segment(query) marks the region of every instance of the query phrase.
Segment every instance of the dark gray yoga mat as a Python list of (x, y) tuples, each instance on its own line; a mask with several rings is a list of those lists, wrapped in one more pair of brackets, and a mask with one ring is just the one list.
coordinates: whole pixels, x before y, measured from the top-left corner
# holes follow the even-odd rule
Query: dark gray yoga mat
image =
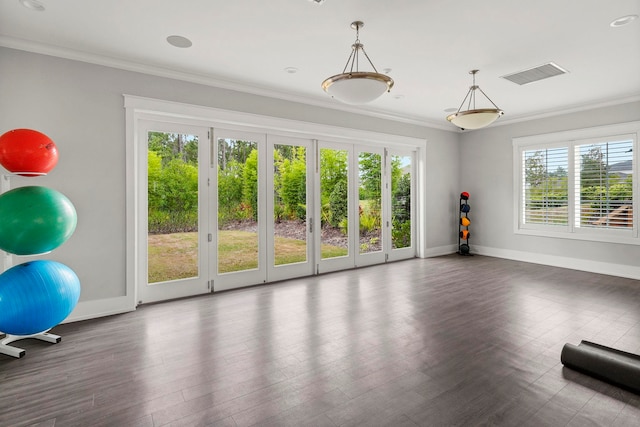
[(567, 367), (629, 390), (640, 395), (640, 356), (604, 346), (587, 341), (581, 341), (581, 343), (577, 346), (568, 343), (564, 345), (561, 354), (561, 362)]

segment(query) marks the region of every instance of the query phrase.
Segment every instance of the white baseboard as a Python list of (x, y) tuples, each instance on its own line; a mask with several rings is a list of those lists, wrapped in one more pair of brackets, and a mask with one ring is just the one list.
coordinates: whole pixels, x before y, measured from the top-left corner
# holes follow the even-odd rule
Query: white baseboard
[(118, 297), (96, 300), (80, 302), (78, 303), (72, 313), (61, 323), (67, 323), (107, 316), (117, 314), (133, 311), (135, 310), (135, 302), (131, 297), (124, 296)]
[(556, 256), (544, 254), (509, 250), (478, 246), (473, 246), (473, 253), (475, 254), (526, 262), (565, 268), (595, 273), (640, 280), (640, 267), (636, 266), (608, 263), (590, 260)]

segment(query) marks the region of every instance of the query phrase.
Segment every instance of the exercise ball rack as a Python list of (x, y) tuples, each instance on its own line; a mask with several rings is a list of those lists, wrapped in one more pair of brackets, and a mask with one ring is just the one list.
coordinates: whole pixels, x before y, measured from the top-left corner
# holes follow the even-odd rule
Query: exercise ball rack
[[(14, 335), (5, 333), (0, 331), (0, 345), (0, 354), (4, 354), (16, 358), (22, 358), (27, 353), (24, 349), (10, 345), (12, 343), (19, 340), (28, 339), (35, 339), (54, 344), (61, 342), (62, 338), (61, 336), (49, 333), (50, 328), (48, 330), (34, 334), (28, 335)], [(10, 180), (12, 176), (17, 176), (19, 174), (11, 173), (9, 174), (2, 174), (0, 181), (0, 194), (10, 190)], [(0, 273), (8, 269), (13, 266), (12, 254), (4, 251), (0, 251), (4, 254), (3, 259), (2, 269), (0, 269)], [(45, 174), (39, 173), (36, 175), (47, 175)]]

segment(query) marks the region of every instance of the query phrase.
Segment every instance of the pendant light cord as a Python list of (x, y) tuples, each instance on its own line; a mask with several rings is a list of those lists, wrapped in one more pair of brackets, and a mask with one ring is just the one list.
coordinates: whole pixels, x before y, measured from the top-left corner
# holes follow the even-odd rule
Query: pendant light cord
[(359, 72), (359, 51), (361, 50), (369, 63), (373, 69), (375, 73), (379, 73), (369, 57), (364, 48), (364, 45), (360, 42), (359, 35), (359, 25), (355, 25), (356, 33), (356, 39), (352, 47), (352, 51), (346, 62), (345, 66), (343, 70), (343, 74), (347, 72), (347, 68), (349, 68), (349, 64), (351, 64), (349, 71), (349, 73), (354, 73), (354, 65), (355, 67), (355, 72)]

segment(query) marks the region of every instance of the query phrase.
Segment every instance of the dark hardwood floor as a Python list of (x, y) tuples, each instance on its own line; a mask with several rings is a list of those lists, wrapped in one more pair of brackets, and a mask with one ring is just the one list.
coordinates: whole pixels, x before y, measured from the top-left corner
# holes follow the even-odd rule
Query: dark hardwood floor
[(560, 362), (561, 347), (567, 342), (578, 344), (582, 338), (635, 353), (640, 352), (640, 281), (479, 256), (461, 257), (454, 255), (428, 259), (417, 259), (141, 307), (135, 312), (56, 327), (53, 332), (63, 336), (62, 343), (54, 345), (32, 340), (18, 341), (28, 354), (19, 360), (0, 355), (0, 426), (84, 426), (417, 426), (481, 425), (532, 426), (640, 426), (640, 396), (564, 368)]

